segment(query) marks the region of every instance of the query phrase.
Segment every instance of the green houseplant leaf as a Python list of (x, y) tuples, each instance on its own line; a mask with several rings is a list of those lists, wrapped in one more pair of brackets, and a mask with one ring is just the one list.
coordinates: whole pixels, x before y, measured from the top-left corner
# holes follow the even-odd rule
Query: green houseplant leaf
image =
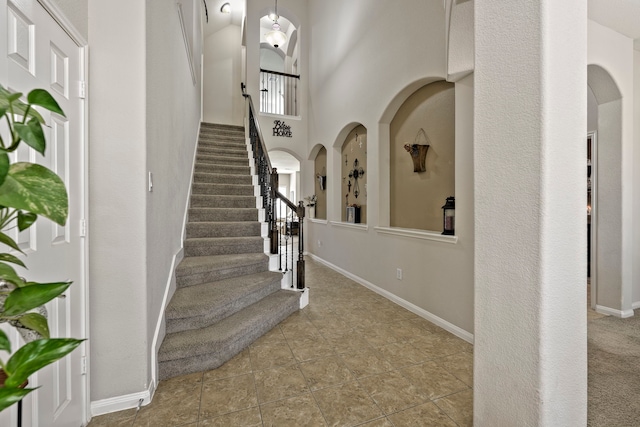
[(68, 212), (68, 200), (65, 185), (55, 173), (43, 166), (36, 164), (21, 162), (11, 165), (7, 176), (4, 182), (0, 187), (0, 205), (28, 211), (44, 216), (61, 225), (65, 225)]
[(8, 375), (5, 385), (8, 387), (16, 387), (23, 383), (33, 373), (65, 356), (76, 348), (83, 340), (67, 338), (56, 338), (52, 339), (41, 339), (30, 342), (21, 347), (7, 362), (5, 369)]
[(3, 316), (16, 316), (43, 305), (64, 292), (71, 284), (71, 282), (64, 282), (60, 283), (36, 284), (19, 288), (12, 291), (5, 301)]
[(35, 89), (30, 91), (27, 97), (28, 102), (31, 104), (40, 106), (48, 110), (64, 116), (64, 112), (63, 111), (53, 97), (46, 90), (42, 89)]
[(0, 262), (9, 262), (20, 266), (26, 269), (26, 265), (23, 263), (24, 262), (15, 256), (7, 253), (0, 253)]
[[(18, 275), (14, 269), (9, 265), (5, 263), (0, 263), (0, 278), (15, 285), (19, 287), (24, 286), (24, 282)], [(6, 307), (6, 301), (5, 304)]]
[(18, 322), (26, 328), (36, 332), (44, 338), (50, 338), (50, 333), (47, 320), (44, 316), (38, 313), (27, 313), (19, 318)]
[(33, 225), (37, 219), (37, 215), (31, 212), (18, 211), (17, 222), (19, 231), (23, 231), (27, 229)]
[(39, 153), (44, 155), (46, 143), (44, 133), (42, 129), (42, 126), (36, 118), (32, 118), (25, 124), (15, 123), (14, 128), (19, 137), (28, 145), (35, 149)]
[(0, 232), (0, 243), (4, 243), (5, 244), (11, 248), (22, 253), (24, 251), (22, 251), (14, 240), (4, 233)]
[(0, 387), (0, 411), (5, 409), (16, 403), (22, 399), (31, 392), (36, 389), (26, 389), (16, 388)]
[(3, 183), (9, 171), (10, 166), (10, 162), (8, 154), (5, 152), (0, 152), (0, 185)]
[(0, 331), (0, 351), (5, 351), (9, 353), (11, 352), (11, 345), (9, 340), (5, 332), (1, 330)]

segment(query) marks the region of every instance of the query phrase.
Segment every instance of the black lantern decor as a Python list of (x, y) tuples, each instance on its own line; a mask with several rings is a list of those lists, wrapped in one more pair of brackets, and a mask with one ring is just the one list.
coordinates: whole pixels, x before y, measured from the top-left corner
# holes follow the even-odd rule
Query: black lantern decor
[(446, 202), (444, 206), (442, 206), (443, 212), (443, 235), (455, 235), (455, 197), (451, 196), (446, 198)]

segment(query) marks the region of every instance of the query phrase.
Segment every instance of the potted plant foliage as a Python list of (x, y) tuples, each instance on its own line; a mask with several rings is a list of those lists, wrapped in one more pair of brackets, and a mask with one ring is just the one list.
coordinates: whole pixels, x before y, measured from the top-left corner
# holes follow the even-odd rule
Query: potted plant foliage
[[(23, 388), (29, 376), (73, 351), (83, 340), (68, 338), (50, 338), (44, 304), (63, 293), (72, 282), (35, 283), (22, 277), (13, 269), (16, 265), (26, 268), (25, 263), (14, 254), (22, 252), (17, 244), (6, 232), (15, 226), (20, 231), (26, 230), (33, 225), (39, 216), (43, 216), (60, 225), (65, 225), (68, 214), (68, 199), (65, 185), (55, 173), (43, 166), (27, 162), (11, 162), (9, 155), (24, 143), (44, 156), (46, 144), (43, 128), (44, 122), (43, 118), (34, 107), (39, 107), (63, 116), (63, 112), (50, 93), (42, 89), (35, 89), (28, 94), (25, 102), (21, 100), (23, 94), (10, 92), (0, 85), (0, 127), (0, 242), (8, 251), (0, 254), (0, 322), (6, 322), (19, 330), (26, 343), (5, 360), (0, 356), (0, 367), (3, 371), (4, 383), (0, 384), (0, 411), (12, 405), (35, 389)], [(11, 354), (12, 348), (7, 334), (0, 329), (0, 350)]]

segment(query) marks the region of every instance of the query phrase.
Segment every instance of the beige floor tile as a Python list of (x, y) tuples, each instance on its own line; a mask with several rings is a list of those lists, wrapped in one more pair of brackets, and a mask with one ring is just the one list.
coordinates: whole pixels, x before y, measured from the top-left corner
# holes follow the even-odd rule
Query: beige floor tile
[(431, 400), (457, 392), (465, 390), (470, 387), (448, 372), (442, 367), (432, 361), (428, 361), (418, 365), (414, 365), (401, 369), (400, 372), (416, 387), (428, 396)]
[(356, 333), (363, 337), (371, 346), (376, 347), (400, 341), (400, 338), (397, 333), (397, 329), (391, 324), (384, 324), (374, 328), (366, 327), (358, 327), (354, 329)]
[(173, 378), (165, 381), (161, 381), (154, 395), (153, 401), (149, 404), (141, 408), (136, 417), (133, 426), (140, 426), (169, 427), (197, 422), (202, 385), (203, 373), (197, 373)]
[(473, 393), (471, 389), (450, 395), (435, 401), (436, 405), (458, 424), (459, 427), (473, 427)]
[(426, 393), (415, 386), (401, 374), (397, 371), (390, 372), (365, 378), (359, 380), (359, 382), (385, 414), (391, 414), (407, 408), (415, 406), (429, 401), (429, 397)]
[(261, 410), (264, 427), (297, 427), (301, 426), (316, 427), (325, 427), (326, 423), (322, 414), (312, 395), (308, 394), (269, 403), (261, 406)]
[(260, 404), (266, 403), (287, 398), (301, 395), (309, 392), (306, 380), (298, 366), (294, 364), (289, 366), (274, 368), (256, 372), (254, 374), (258, 397)]
[(388, 416), (389, 420), (397, 427), (401, 426), (406, 427), (458, 427), (456, 423), (452, 420), (433, 403), (429, 402), (397, 413), (392, 415)]
[(335, 353), (332, 346), (323, 338), (319, 338), (315, 339), (311, 339), (289, 340), (288, 343), (297, 361), (302, 362), (334, 355)]
[(394, 427), (392, 423), (385, 417), (379, 419), (362, 424), (361, 424), (357, 427)]
[(273, 345), (277, 343), (286, 343), (286, 340), (279, 326), (276, 326), (250, 345), (250, 349), (251, 348), (257, 347), (265, 345)]
[(428, 358), (425, 353), (415, 348), (408, 342), (397, 342), (395, 343), (391, 343), (377, 348), (378, 351), (392, 364), (394, 368), (399, 368), (420, 363), (426, 361)]
[(293, 364), (296, 360), (288, 345), (286, 342), (266, 343), (266, 342), (259, 346), (249, 348), (252, 371), (256, 371)]
[(374, 350), (366, 350), (361, 352), (356, 353), (342, 354), (340, 356), (352, 373), (358, 378), (374, 375), (390, 371), (394, 369), (393, 365), (386, 360), (382, 354)]
[(473, 387), (473, 354), (466, 352), (460, 352), (453, 355), (438, 359), (434, 359), (434, 362), (444, 367), (447, 371), (455, 376), (470, 387)]
[(241, 376), (206, 382), (203, 386), (200, 410), (200, 419), (206, 419), (215, 417), (229, 413), (247, 409), (258, 406), (257, 396), (253, 376), (250, 374)]
[(262, 427), (262, 420), (260, 411), (258, 407), (231, 413), (218, 417), (206, 419), (199, 422), (198, 427), (230, 427), (232, 426), (237, 427)]
[(205, 372), (203, 378), (204, 382), (247, 374), (252, 372), (249, 349), (246, 349), (220, 367), (216, 369)]
[(431, 359), (444, 357), (463, 351), (467, 348), (464, 341), (460, 340), (459, 341), (453, 340), (441, 333), (433, 333), (429, 335), (417, 336), (410, 340), (411, 344), (419, 350), (423, 352), (427, 358)]
[(129, 410), (117, 412), (112, 413), (94, 417), (91, 420), (88, 427), (130, 427), (133, 425), (136, 415), (136, 409), (129, 409)]
[(365, 351), (373, 351), (373, 349), (365, 339), (360, 335), (353, 331), (342, 331), (330, 336), (325, 336), (326, 340), (336, 353), (349, 353)]
[(333, 427), (354, 426), (382, 417), (383, 413), (362, 387), (356, 381), (338, 386), (322, 389), (313, 392), (314, 395), (328, 425)]
[(340, 357), (334, 356), (331, 357), (313, 360), (300, 364), (300, 368), (307, 381), (309, 387), (313, 390), (334, 386), (350, 382), (356, 380)]

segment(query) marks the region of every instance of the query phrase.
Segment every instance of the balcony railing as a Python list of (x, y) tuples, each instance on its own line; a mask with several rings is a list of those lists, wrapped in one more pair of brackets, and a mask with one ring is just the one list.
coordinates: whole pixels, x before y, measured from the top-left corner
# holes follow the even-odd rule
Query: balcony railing
[(265, 113), (278, 115), (299, 116), (298, 103), (298, 87), (300, 76), (291, 74), (260, 69), (260, 85), (261, 89), (260, 96), (260, 112)]
[(272, 167), (256, 115), (251, 96), (246, 93), (244, 84), (241, 84), (243, 95), (248, 101), (249, 134), (262, 201), (262, 206), (266, 212), (265, 219), (268, 225), (270, 244), (270, 254), (278, 254), (278, 268), (285, 274), (291, 272), (291, 288), (305, 289), (304, 230), (304, 220), (305, 213), (304, 202), (300, 201), (297, 205), (292, 202), (284, 195), (278, 191), (278, 174), (276, 168)]

